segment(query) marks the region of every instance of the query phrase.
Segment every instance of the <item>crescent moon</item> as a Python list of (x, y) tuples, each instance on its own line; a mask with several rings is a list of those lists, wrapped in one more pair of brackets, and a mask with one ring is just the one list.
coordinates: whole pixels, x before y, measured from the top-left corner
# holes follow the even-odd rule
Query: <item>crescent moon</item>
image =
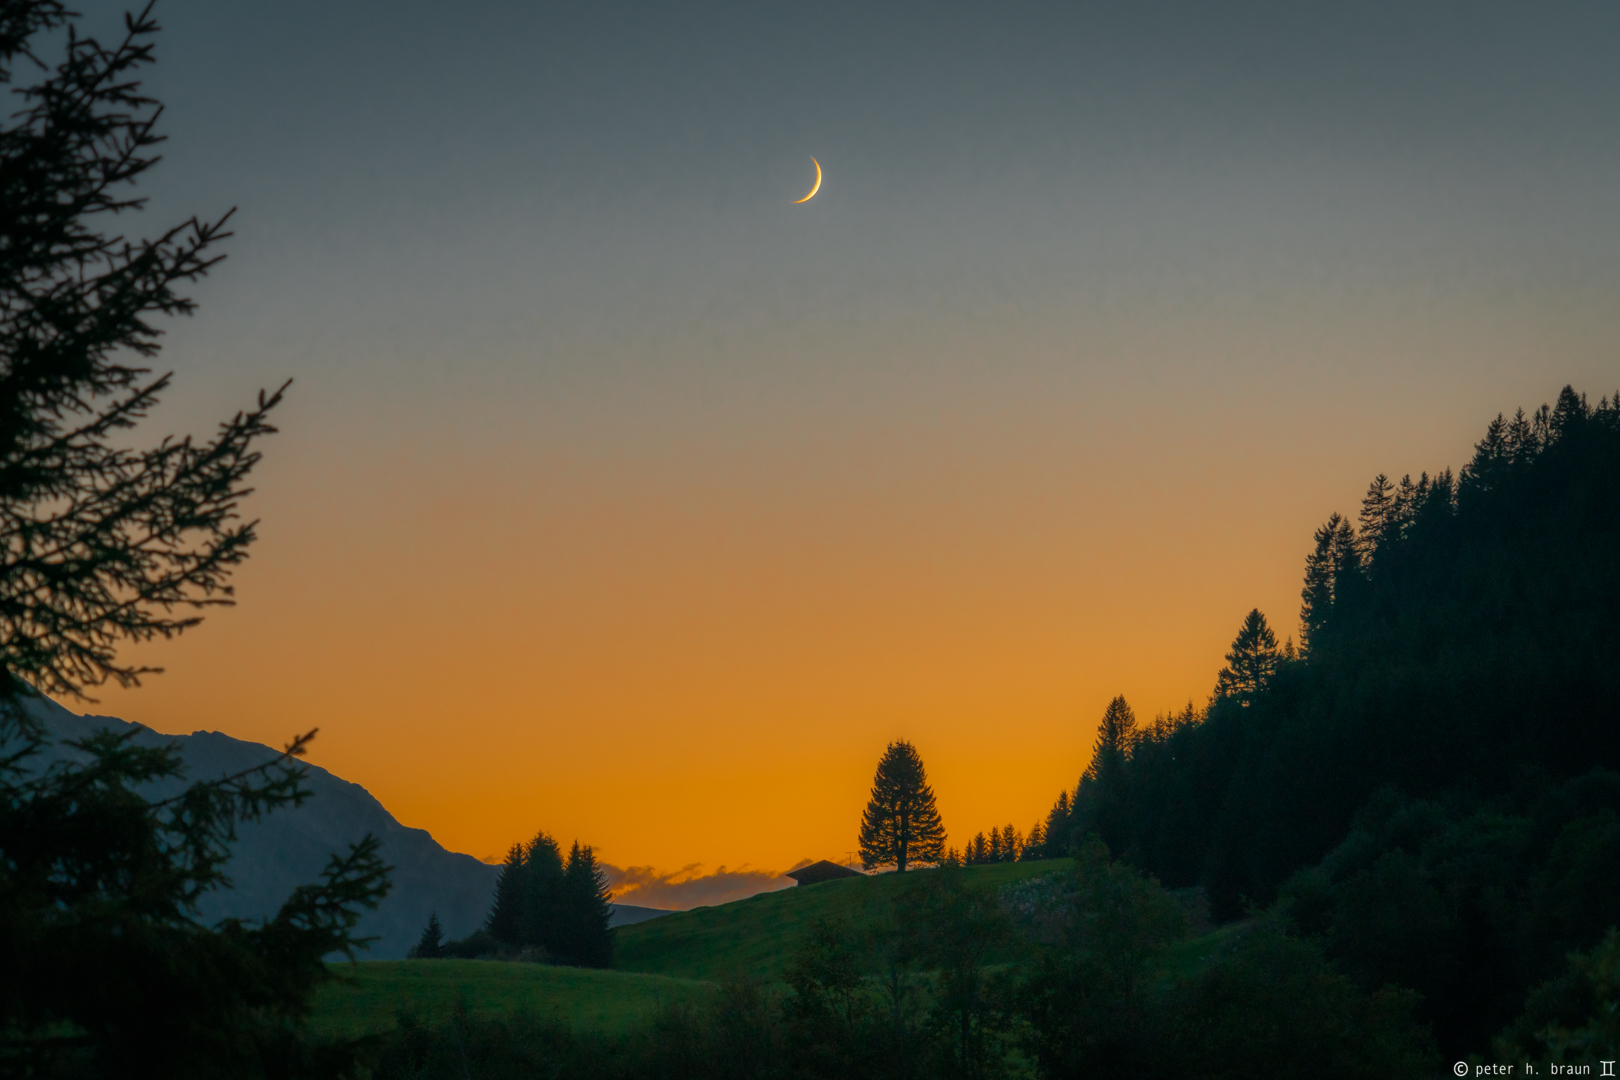
[(814, 184), (808, 193), (802, 198), (794, 201), (795, 204), (803, 203), (809, 200), (818, 192), (822, 179), (822, 171), (819, 163), (812, 156), (812, 161), (816, 169), (816, 179)]

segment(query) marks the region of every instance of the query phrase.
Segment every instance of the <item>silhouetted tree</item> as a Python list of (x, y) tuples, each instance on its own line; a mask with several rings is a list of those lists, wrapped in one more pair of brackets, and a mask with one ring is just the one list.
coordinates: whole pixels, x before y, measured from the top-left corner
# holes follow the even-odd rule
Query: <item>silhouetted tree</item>
[(604, 968), (612, 965), (613, 936), (610, 926), (612, 910), (606, 876), (595, 861), (592, 848), (574, 841), (570, 851), (562, 885), (564, 929), (558, 953), (571, 964)]
[(933, 863), (943, 859), (945, 834), (921, 758), (910, 742), (899, 741), (889, 744), (878, 765), (870, 798), (859, 832), (859, 847), (864, 869), (893, 864), (898, 872), (904, 872), (912, 862)]
[(193, 783), (180, 795), (152, 802), (144, 793), (156, 782), (185, 778), (177, 746), (144, 747), (105, 730), (65, 744), (86, 760), (60, 759), (41, 771), (29, 767), (50, 742), (37, 725), (16, 722), (21, 709), (0, 720), (0, 841), (5, 858), (0, 880), (0, 925), (5, 928), (6, 977), (0, 980), (0, 1030), (4, 1030), (3, 1069), (23, 1075), (119, 1075), (134, 1060), (157, 1076), (257, 1075), (272, 1060), (300, 1075), (312, 1052), (303, 1032), (317, 988), (332, 976), (323, 958), (336, 951), (350, 955), (367, 941), (353, 935), (363, 909), (375, 907), (389, 887), (377, 840), (370, 836), (329, 861), (319, 884), (299, 886), (271, 919), (203, 924), (197, 909), (203, 897), (230, 884), (224, 872), (238, 825), (309, 797), (295, 762), (312, 736), (296, 739), (280, 757), (230, 777)]
[(1227, 664), (1218, 674), (1215, 695), (1217, 699), (1229, 699), (1246, 708), (1265, 690), (1276, 671), (1280, 658), (1276, 637), (1259, 609), (1253, 609), (1246, 617), (1229, 653), (1225, 657)]
[(1314, 533), (1314, 550), (1307, 556), (1301, 608), (1301, 649), (1308, 656), (1322, 635), (1332, 614), (1334, 561), (1333, 548), (1341, 519), (1336, 513)]
[(1095, 832), (1112, 850), (1123, 854), (1130, 844), (1132, 829), (1130, 763), (1141, 737), (1134, 712), (1123, 696), (1116, 696), (1108, 705), (1098, 728), (1091, 759), (1075, 790), (1065, 843), (1070, 846)]
[[(210, 250), (226, 236), (223, 223), (190, 219), (152, 240), (130, 241), (97, 228), (107, 217), (142, 209), (126, 188), (156, 163), (158, 103), (140, 93), (137, 70), (151, 61), (155, 23), (146, 15), (128, 20), (125, 40), (109, 49), (88, 38), (71, 37), (65, 62), (40, 82), (20, 90), (26, 107), (0, 129), (0, 650), (7, 671), (46, 693), (76, 695), (109, 679), (131, 686), (149, 669), (118, 662), (118, 642), (174, 636), (197, 624), (199, 617), (181, 611), (232, 602), (229, 576), (255, 538), (254, 523), (239, 520), (239, 504), (280, 394), (260, 395), (256, 406), (224, 423), (212, 442), (168, 438), (145, 450), (131, 448), (128, 432), (155, 406), (171, 380), (140, 364), (158, 352), (156, 315), (190, 314), (196, 305), (176, 290), (204, 275), (221, 258)], [(32, 34), (61, 29), (69, 13), (51, 0), (8, 0), (0, 17), (0, 82), (9, 82)]]
[(437, 959), (443, 955), (443, 931), (435, 910), (431, 915), (418, 941), (409, 954), (411, 958), (422, 959)]
[(523, 944), (524, 924), (523, 910), (525, 882), (523, 845), (514, 842), (499, 872), (491, 908), (485, 924), (486, 930), (495, 941), (516, 949)]
[(1040, 859), (1044, 857), (1045, 835), (1045, 823), (1038, 819), (1032, 826), (1027, 837), (1026, 842), (1020, 854), (1020, 858)]
[(1110, 701), (1099, 725), (1090, 762), (1083, 776), (1084, 780), (1097, 782), (1122, 773), (1134, 748), (1137, 735), (1137, 722), (1134, 712), (1121, 694)]
[(1484, 492), (1498, 487), (1512, 469), (1514, 456), (1508, 446), (1508, 425), (1503, 414), (1499, 413), (1489, 424), (1484, 438), (1476, 445), (1474, 456), (1461, 473), (1460, 480), (1462, 489), (1471, 492)]
[(546, 832), (540, 831), (525, 847), (522, 898), (521, 945), (530, 948), (541, 948), (553, 957), (563, 956), (567, 934), (563, 878), (565, 868), (559, 845)]
[(1043, 833), (1043, 852), (1046, 857), (1055, 858), (1064, 856), (1067, 852), (1073, 825), (1072, 816), (1072, 798), (1069, 791), (1061, 790), (1047, 816)]
[(1534, 426), (1521, 408), (1516, 410), (1515, 417), (1507, 426), (1504, 441), (1504, 451), (1514, 466), (1528, 464), (1540, 451), (1540, 440)]
[[(1301, 652), (1307, 657), (1316, 648), (1334, 620), (1358, 601), (1365, 572), (1363, 550), (1349, 521), (1335, 512), (1314, 534), (1315, 548), (1307, 560), (1301, 612)], [(1397, 527), (1404, 509), (1398, 492), (1389, 505), (1376, 511), (1381, 516), (1380, 535), (1386, 536)], [(1426, 498), (1426, 486), (1418, 499)]]
[(1395, 488), (1386, 475), (1380, 473), (1370, 483), (1359, 516), (1359, 542), (1364, 560), (1370, 564), (1393, 523), (1394, 499)]
[[(0, 0), (0, 82), (15, 86), (21, 108), (0, 120), (0, 659), (0, 918), (5, 974), (0, 981), (0, 1070), (21, 1075), (119, 1075), (135, 1070), (166, 1077), (289, 1074), (344, 1067), (342, 1046), (316, 1051), (304, 1037), (315, 990), (331, 976), (323, 957), (362, 946), (356, 922), (389, 889), (377, 839), (368, 837), (328, 863), (319, 883), (299, 887), (269, 920), (202, 923), (198, 903), (230, 882), (224, 872), (238, 825), (308, 797), (297, 760), (313, 731), (264, 765), (154, 800), (151, 785), (186, 776), (178, 748), (144, 746), (104, 730), (66, 744), (72, 754), (40, 767), (53, 741), (30, 705), (40, 692), (78, 696), (109, 679), (130, 686), (151, 669), (120, 661), (120, 644), (176, 635), (199, 623), (198, 608), (231, 602), (230, 575), (256, 537), (238, 513), (278, 391), (223, 424), (213, 440), (168, 439), (140, 449), (130, 434), (170, 384), (143, 364), (158, 352), (158, 316), (190, 314), (195, 304), (179, 291), (214, 266), (225, 220), (184, 222), (147, 241), (102, 231), (113, 216), (142, 209), (127, 188), (156, 163), (158, 102), (140, 93), (139, 70), (151, 61), (156, 24), (144, 10), (111, 48), (76, 33), (68, 9), (54, 0)], [(66, 49), (60, 65), (45, 65), (36, 37)]]

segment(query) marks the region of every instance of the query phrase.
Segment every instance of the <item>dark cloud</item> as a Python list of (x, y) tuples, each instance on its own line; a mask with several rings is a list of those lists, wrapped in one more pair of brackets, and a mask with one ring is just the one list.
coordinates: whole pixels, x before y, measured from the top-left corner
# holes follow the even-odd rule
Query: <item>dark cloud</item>
[[(650, 866), (634, 866), (623, 868), (603, 864), (615, 902), (638, 906), (683, 910), (725, 903), (790, 886), (795, 882), (776, 871), (752, 869), (745, 865), (736, 870), (721, 866), (711, 873), (700, 873), (703, 864), (694, 863), (672, 872), (661, 872)], [(794, 868), (807, 864), (808, 860), (802, 860)]]

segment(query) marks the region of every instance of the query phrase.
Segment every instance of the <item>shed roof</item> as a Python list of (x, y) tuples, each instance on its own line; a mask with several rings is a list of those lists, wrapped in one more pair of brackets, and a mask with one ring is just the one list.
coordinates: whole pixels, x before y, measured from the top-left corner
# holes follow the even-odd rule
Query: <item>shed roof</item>
[(826, 860), (822, 860), (790, 872), (786, 876), (794, 879), (800, 885), (807, 885), (840, 878), (865, 876), (858, 871)]

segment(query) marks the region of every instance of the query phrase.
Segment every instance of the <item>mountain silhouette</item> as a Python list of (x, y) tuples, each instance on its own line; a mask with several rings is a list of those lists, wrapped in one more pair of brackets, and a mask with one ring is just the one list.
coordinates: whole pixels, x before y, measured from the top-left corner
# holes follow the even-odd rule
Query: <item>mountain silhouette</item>
[[(375, 938), (362, 959), (401, 959), (416, 942), (431, 915), (436, 912), (447, 938), (461, 938), (480, 928), (487, 913), (499, 868), (468, 855), (445, 850), (427, 831), (404, 826), (366, 789), (307, 762), (304, 785), (312, 794), (301, 806), (281, 808), (258, 821), (241, 824), (226, 871), (234, 887), (208, 894), (199, 906), (205, 922), (226, 918), (258, 919), (273, 916), (296, 886), (316, 881), (332, 853), (341, 852), (369, 832), (382, 840), (382, 858), (392, 867), (393, 888), (376, 910), (364, 914), (357, 934)], [(237, 773), (275, 758), (279, 750), (214, 732), (198, 731), (188, 735), (163, 735), (144, 728), (136, 738), (138, 745), (178, 745), (186, 765), (186, 778), (151, 784), (142, 792), (152, 799), (176, 794), (191, 782)], [(84, 757), (62, 743), (104, 728), (120, 734), (138, 726), (116, 718), (77, 714), (43, 697), (30, 706), (48, 727), (56, 745), (35, 761), (40, 769), (56, 758)], [(614, 911), (614, 925), (638, 922), (665, 912), (625, 905)]]

